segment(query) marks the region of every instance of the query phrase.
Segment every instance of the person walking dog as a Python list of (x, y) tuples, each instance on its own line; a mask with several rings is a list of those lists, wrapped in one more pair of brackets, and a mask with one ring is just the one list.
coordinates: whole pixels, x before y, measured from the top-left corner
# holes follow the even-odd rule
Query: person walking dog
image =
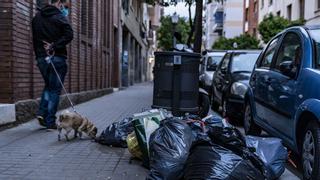
[[(57, 129), (56, 120), (56, 114), (59, 103), (59, 98), (62, 89), (62, 85), (59, 80), (59, 76), (63, 83), (67, 72), (67, 52), (66, 45), (72, 41), (73, 37), (73, 30), (67, 18), (69, 12), (67, 0), (49, 0), (49, 4), (42, 8), (35, 16), (32, 21), (33, 43), (38, 67), (44, 80), (45, 86), (42, 93), (39, 109), (37, 113), (37, 118), (40, 125), (45, 127), (48, 129)], [(56, 67), (57, 74), (53, 68), (53, 65)], [(48, 56), (49, 60), (52, 62), (48, 62)]]

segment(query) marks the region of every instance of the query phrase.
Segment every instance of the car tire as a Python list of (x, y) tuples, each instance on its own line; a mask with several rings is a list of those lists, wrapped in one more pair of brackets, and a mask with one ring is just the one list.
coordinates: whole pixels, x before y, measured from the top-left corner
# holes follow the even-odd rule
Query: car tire
[(211, 101), (211, 109), (216, 112), (218, 112), (219, 108), (219, 104), (215, 102), (215, 97), (213, 89), (212, 88)]
[(210, 100), (208, 95), (203, 93), (199, 93), (199, 116), (202, 118), (206, 117), (208, 115), (210, 106)]
[(303, 179), (306, 180), (320, 179), (320, 127), (318, 123), (313, 121), (308, 124), (304, 133), (301, 146), (301, 155), (302, 163), (303, 175)]
[(255, 124), (252, 113), (252, 108), (250, 104), (251, 103), (246, 103), (245, 109), (244, 122), (244, 126), (245, 134), (250, 135), (259, 136), (261, 134), (262, 130), (259, 126)]

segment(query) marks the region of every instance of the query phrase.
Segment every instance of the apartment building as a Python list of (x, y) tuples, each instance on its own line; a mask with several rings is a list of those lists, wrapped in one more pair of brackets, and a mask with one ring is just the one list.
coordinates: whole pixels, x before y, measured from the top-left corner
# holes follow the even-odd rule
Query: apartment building
[(243, 32), (252, 36), (257, 37), (258, 22), (259, 16), (259, 0), (244, 0), (244, 19), (243, 28)]
[(226, 0), (228, 1), (223, 1), (224, 16), (223, 23), (223, 36), (227, 38), (233, 38), (233, 37), (241, 35), (243, 32), (243, 28), (244, 18), (243, 14), (244, 8), (244, 1), (242, 0)]
[[(69, 69), (65, 82), (66, 89), (71, 93), (80, 92), (85, 92), (95, 90), (101, 90), (120, 86), (120, 70), (119, 66), (120, 54), (119, 48), (120, 16), (119, 9), (120, 5), (118, 0), (70, 0), (70, 11), (69, 20), (72, 25), (74, 32), (74, 39), (68, 47), (69, 56), (67, 61)], [(16, 0), (12, 1), (4, 0), (0, 0), (0, 83), (0, 103), (14, 103), (21, 100), (31, 99), (35, 99), (39, 97), (44, 86), (40, 73), (37, 67), (33, 51), (31, 23), (32, 19), (37, 12), (37, 7), (41, 7), (48, 2), (45, 0)]]

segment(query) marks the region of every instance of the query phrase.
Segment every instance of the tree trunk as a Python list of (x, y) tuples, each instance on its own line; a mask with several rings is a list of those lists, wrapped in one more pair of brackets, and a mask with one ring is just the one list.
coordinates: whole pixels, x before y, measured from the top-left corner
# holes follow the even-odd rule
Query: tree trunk
[(189, 36), (187, 41), (187, 45), (190, 49), (191, 46), (191, 42), (194, 35), (194, 27), (195, 29), (192, 19), (192, 15), (191, 11), (192, 3), (189, 3), (191, 4), (187, 4), (189, 5), (189, 10), (188, 8), (189, 12), (189, 23), (191, 30), (190, 28)]
[(203, 0), (196, 0), (196, 8), (195, 15), (196, 19), (195, 24), (195, 37), (194, 48), (194, 52), (201, 53), (202, 39), (202, 18), (203, 4)]

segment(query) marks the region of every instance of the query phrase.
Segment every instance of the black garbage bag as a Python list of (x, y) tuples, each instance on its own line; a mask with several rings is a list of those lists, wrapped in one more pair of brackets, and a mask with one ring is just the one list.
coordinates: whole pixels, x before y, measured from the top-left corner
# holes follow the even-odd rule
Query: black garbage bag
[(255, 152), (260, 158), (263, 161), (267, 168), (267, 179), (277, 179), (284, 173), (285, 169), (286, 162), (288, 158), (288, 154), (287, 149), (283, 146), (282, 141), (281, 139), (277, 138), (270, 138), (260, 137), (250, 136), (246, 136), (246, 143), (249, 148), (253, 148)]
[(126, 118), (121, 121), (117, 122), (115, 122), (106, 128), (96, 140), (99, 143), (105, 145), (113, 146), (117, 147), (121, 147), (126, 148), (127, 146), (127, 144), (126, 139), (128, 135), (134, 131), (133, 120), (132, 118)]
[(192, 144), (193, 138), (191, 129), (184, 120), (182, 120), (175, 118), (168, 118), (160, 122), (160, 127), (151, 135), (149, 143), (150, 147), (150, 171), (149, 175), (146, 179), (167, 180), (174, 180), (178, 179), (182, 176), (183, 170), (184, 165), (188, 157), (190, 148)]
[(203, 142), (192, 147), (190, 151), (190, 156), (189, 156), (185, 166), (183, 178), (185, 180), (201, 179), (202, 180), (211, 180), (215, 179), (224, 180), (263, 180), (264, 176), (260, 172), (250, 161), (243, 158), (235, 154), (231, 151), (221, 146), (211, 143)]
[(261, 174), (266, 177), (268, 176), (266, 175), (268, 171), (266, 166), (263, 162), (258, 155), (255, 154), (253, 149), (247, 147), (245, 138), (241, 133), (239, 130), (234, 127), (226, 127), (212, 126), (209, 131), (208, 134), (212, 142), (225, 148), (231, 150), (231, 151), (244, 159), (249, 160), (256, 168), (260, 170)]

